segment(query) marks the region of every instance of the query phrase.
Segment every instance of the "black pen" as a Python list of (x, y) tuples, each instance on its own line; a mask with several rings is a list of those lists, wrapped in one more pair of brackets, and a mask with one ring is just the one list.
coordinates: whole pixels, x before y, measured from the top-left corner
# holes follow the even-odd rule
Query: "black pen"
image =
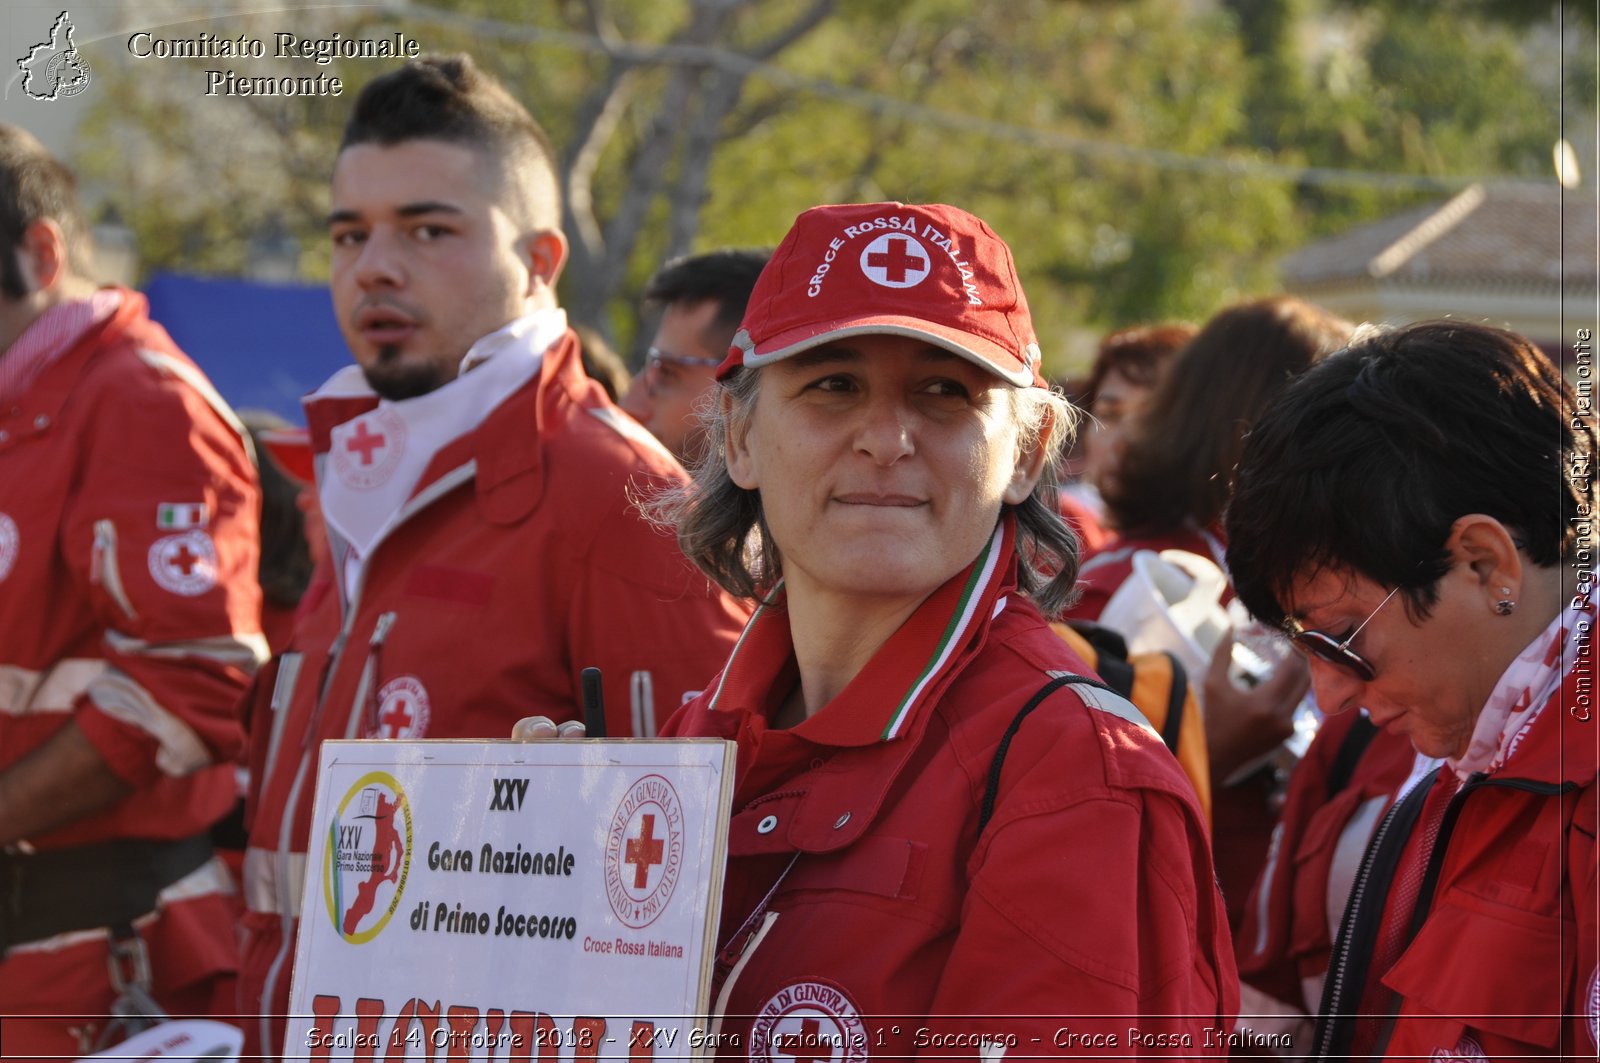
[(600, 668), (588, 667), (581, 671), (581, 695), (583, 714), (587, 738), (607, 738), (603, 693)]

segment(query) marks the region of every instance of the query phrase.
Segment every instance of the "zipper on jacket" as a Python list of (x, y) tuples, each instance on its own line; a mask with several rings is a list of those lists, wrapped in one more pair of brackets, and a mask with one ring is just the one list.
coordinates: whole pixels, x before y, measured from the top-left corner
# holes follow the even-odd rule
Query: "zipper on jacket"
[(1320, 1011), (1321, 1022), (1313, 1055), (1317, 1059), (1327, 1059), (1336, 1027), (1335, 1019), (1346, 990), (1345, 983), (1354, 943), (1353, 937), (1378, 854), (1382, 849), (1382, 844), (1397, 817), (1404, 798), (1393, 802), (1380, 823), (1365, 851), (1347, 902), (1329, 965)]
[[(360, 733), (374, 733), (378, 723), (377, 679), (381, 672), (381, 651), (398, 614), (394, 610), (380, 614), (377, 620), (369, 644), (368, 656), (363, 668), (360, 682), (352, 705), (351, 720), (347, 727), (347, 737), (354, 737)], [(355, 728), (355, 719), (359, 715), (362, 727)]]
[(128, 596), (121, 578), (117, 550), (117, 533), (113, 522), (109, 518), (95, 521), (91, 565), (92, 581), (98, 583), (122, 611), (129, 621), (137, 621), (139, 617)]
[(773, 911), (763, 911), (760, 925), (746, 941), (737, 961), (732, 967), (724, 980), (713, 1008), (710, 1024), (710, 1043), (716, 1044), (731, 996), (733, 987), (747, 964), (772, 928), (781, 913)]
[[(1577, 788), (1575, 783), (1550, 784), (1515, 778), (1497, 779), (1479, 772), (1471, 775), (1452, 797), (1441, 818), (1439, 831), (1428, 859), (1407, 932), (1407, 947), (1419, 930), (1429, 911), (1448, 846), (1466, 796), (1473, 791), (1486, 788), (1507, 788), (1543, 796), (1556, 796)], [(1345, 989), (1343, 983), (1354, 942), (1350, 940), (1381, 841), (1403, 801), (1396, 801), (1385, 816), (1366, 852), (1342, 920), (1334, 956), (1329, 968), (1330, 980), (1323, 996), (1323, 1024), (1315, 1050), (1315, 1059), (1327, 1059), (1335, 1025), (1333, 1019), (1339, 1012)], [(1379, 1048), (1383, 1047), (1392, 1031), (1394, 1011), (1380, 1031)]]
[[(1439, 830), (1425, 867), (1416, 902), (1407, 927), (1405, 943), (1409, 947), (1429, 915), (1449, 843), (1464, 803), (1465, 795), (1473, 790), (1489, 788), (1511, 789), (1542, 796), (1552, 797), (1577, 788), (1575, 783), (1551, 784), (1516, 778), (1497, 780), (1481, 772), (1474, 772), (1453, 796), (1441, 817)], [(1389, 1012), (1380, 1027), (1377, 1047), (1380, 1052), (1386, 1051), (1402, 1002), (1396, 993), (1390, 1003)]]
[[(273, 884), (276, 904), (281, 914), (280, 945), (263, 981), (262, 1004), (264, 1008), (272, 1001), (276, 985), (283, 975), (284, 962), (295, 942), (294, 921), (285, 894), (286, 890), (299, 889), (301, 883), (293, 880), (291, 872), (291, 840), (296, 812), (310, 764), (309, 752), (315, 742), (326, 701), (328, 690), (357, 615), (354, 599), (325, 661), (316, 696), (316, 702), (304, 733), (299, 765), (280, 813), (278, 848), (276, 854), (277, 873)], [(369, 646), (381, 647), (396, 619), (396, 613), (392, 611), (379, 615)], [(270, 1029), (269, 1016), (263, 1015), (261, 1022), (264, 1038)], [(370, 678), (371, 658), (363, 671), (363, 688)], [(360, 691), (355, 705), (360, 706)], [(352, 712), (352, 725), (357, 714)]]

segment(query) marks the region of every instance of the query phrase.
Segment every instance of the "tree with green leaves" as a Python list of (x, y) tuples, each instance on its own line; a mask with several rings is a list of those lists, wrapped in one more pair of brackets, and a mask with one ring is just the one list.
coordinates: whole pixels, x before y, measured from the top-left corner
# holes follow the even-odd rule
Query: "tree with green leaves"
[[(469, 50), (528, 103), (561, 150), (572, 253), (561, 294), (571, 316), (629, 347), (638, 327), (637, 292), (666, 257), (717, 246), (772, 244), (800, 210), (820, 202), (883, 198), (954, 202), (988, 219), (1016, 250), (1051, 369), (1095, 333), (1141, 320), (1206, 317), (1225, 301), (1273, 288), (1277, 259), (1312, 238), (1445, 196), (1472, 178), (1547, 175), (1568, 77), (1544, 78), (1524, 60), (1527, 22), (1503, 17), (1490, 0), (1453, 0), (1448, 9), (1375, 0), (1229, 0), (1218, 7), (1135, 0), (577, 0), (533, 6), (502, 0), (437, 0), (436, 5), (296, 12), (303, 34), (380, 35), (402, 28), (432, 51)], [(171, 61), (159, 80), (145, 68), (105, 74), (117, 82), (84, 134), (79, 166), (111, 189), (148, 265), (235, 273), (246, 268), (251, 237), (277, 224), (300, 237), (306, 275), (320, 274), (328, 176), (346, 107), (342, 100), (270, 97), (195, 100), (196, 64)], [(332, 66), (353, 93), (381, 64), (343, 59)], [(239, 16), (221, 20), (235, 34), (282, 16)]]

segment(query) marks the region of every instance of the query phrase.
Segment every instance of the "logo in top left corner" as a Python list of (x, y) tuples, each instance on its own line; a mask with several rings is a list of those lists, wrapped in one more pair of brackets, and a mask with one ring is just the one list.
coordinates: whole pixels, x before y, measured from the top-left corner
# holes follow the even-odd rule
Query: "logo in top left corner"
[(390, 774), (372, 771), (353, 783), (328, 823), (322, 875), (327, 911), (337, 932), (349, 944), (363, 944), (378, 936), (398, 909), (408, 876), (413, 836), (412, 814), (405, 792)]
[(90, 67), (74, 43), (75, 28), (68, 11), (62, 11), (50, 28), (49, 39), (31, 46), (16, 64), (22, 72), (22, 89), (30, 99), (50, 101), (79, 95), (90, 84)]

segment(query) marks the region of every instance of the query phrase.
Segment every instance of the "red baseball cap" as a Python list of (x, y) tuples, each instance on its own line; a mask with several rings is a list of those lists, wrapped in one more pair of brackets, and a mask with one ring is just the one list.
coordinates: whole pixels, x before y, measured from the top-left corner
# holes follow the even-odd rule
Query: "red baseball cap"
[(1009, 248), (983, 221), (953, 206), (886, 203), (817, 206), (800, 214), (757, 281), (740, 329), (716, 375), (720, 381), (742, 366), (758, 367), (844, 337), (869, 334), (895, 334), (923, 339), (987, 369), (1016, 386), (1046, 386), (1040, 372), (1040, 352)]

